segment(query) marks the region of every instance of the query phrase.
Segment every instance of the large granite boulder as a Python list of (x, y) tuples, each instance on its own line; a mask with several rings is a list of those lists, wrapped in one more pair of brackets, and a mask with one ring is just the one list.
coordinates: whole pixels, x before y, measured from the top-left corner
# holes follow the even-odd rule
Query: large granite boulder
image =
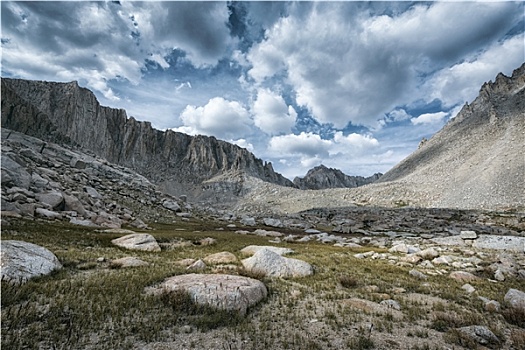
[(62, 266), (58, 259), (52, 252), (45, 248), (31, 243), (13, 240), (6, 240), (1, 242), (0, 262), (1, 268), (1, 279), (16, 283), (22, 283), (31, 278), (48, 274), (55, 270), (62, 268)]
[(261, 249), (255, 253), (252, 257), (242, 260), (242, 263), (245, 269), (252, 272), (263, 273), (268, 276), (273, 277), (282, 277), (284, 278), (308, 276), (313, 274), (313, 267), (308, 263), (299, 259), (286, 258), (268, 249)]
[(258, 280), (242, 276), (218, 274), (187, 274), (168, 278), (151, 291), (158, 294), (163, 292), (176, 291), (180, 291), (187, 292), (195, 303), (202, 305), (207, 305), (221, 310), (236, 311), (241, 315), (246, 314), (247, 309), (259, 302), (267, 296), (267, 290), (264, 284)]
[(131, 234), (112, 240), (111, 243), (120, 247), (127, 249), (133, 250), (150, 251), (155, 252), (162, 251), (159, 245), (153, 236), (149, 234), (144, 234), (134, 233), (136, 234)]

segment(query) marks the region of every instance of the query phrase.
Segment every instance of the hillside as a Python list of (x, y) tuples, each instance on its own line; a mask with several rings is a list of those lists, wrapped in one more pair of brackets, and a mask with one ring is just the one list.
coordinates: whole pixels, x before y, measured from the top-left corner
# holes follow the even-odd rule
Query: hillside
[(457, 116), (420, 148), (385, 174), (378, 182), (398, 182), (422, 185), (431, 189), (438, 196), (431, 205), (442, 207), (456, 207), (479, 208), (524, 205), (525, 196), (525, 63), (509, 77), (499, 74), (494, 81), (486, 83), (482, 86), (479, 96), (470, 104), (466, 104)]

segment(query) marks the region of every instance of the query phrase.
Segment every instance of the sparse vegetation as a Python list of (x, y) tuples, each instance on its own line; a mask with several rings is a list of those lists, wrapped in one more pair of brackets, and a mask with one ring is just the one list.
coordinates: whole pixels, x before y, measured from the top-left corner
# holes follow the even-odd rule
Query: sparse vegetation
[[(237, 255), (245, 245), (267, 245), (268, 237), (236, 234), (232, 232), (209, 230), (217, 223), (193, 220), (174, 225), (158, 224), (151, 233), (162, 242), (195, 241), (208, 237), (217, 239), (216, 245), (190, 245), (164, 250), (159, 253), (131, 252), (113, 246), (110, 242), (119, 235), (60, 223), (50, 223), (43, 225), (39, 222), (15, 220), (3, 223), (2, 239), (19, 239), (42, 245), (56, 253), (65, 268), (49, 276), (35, 279), (16, 287), (2, 281), (2, 346), (8, 349), (54, 347), (58, 349), (133, 349), (152, 342), (184, 342), (186, 348), (251, 349), (359, 349), (392, 348), (431, 349), (447, 342), (464, 348), (472, 345), (455, 332), (455, 328), (474, 324), (489, 325), (497, 329), (511, 329), (508, 343), (521, 344), (524, 336), (519, 327), (523, 319), (505, 307), (501, 314), (484, 312), (476, 298), (466, 298), (459, 285), (442, 276), (432, 276), (424, 284), (408, 275), (408, 269), (376, 260), (359, 260), (352, 256), (365, 248), (348, 249), (315, 242), (282, 244), (295, 250), (293, 257), (310, 262), (316, 271), (313, 276), (288, 280), (271, 278), (239, 268), (236, 273), (261, 280), (266, 284), (269, 293), (266, 300), (249, 311), (245, 317), (196, 305), (185, 293), (167, 293), (158, 297), (144, 292), (145, 288), (157, 284), (169, 276), (186, 273), (185, 267), (176, 264), (179, 259), (200, 258), (221, 251), (229, 251)], [(358, 308), (347, 303), (351, 298), (378, 303), (388, 297), (398, 301), (401, 306), (400, 320), (392, 312), (380, 313), (366, 307)], [(506, 289), (520, 287), (513, 281), (494, 283), (480, 281), (475, 283), (477, 291), (493, 298), (504, 295)], [(112, 260), (131, 255), (148, 262), (149, 266), (120, 269), (112, 265)], [(432, 301), (425, 301), (424, 296), (433, 297)], [(212, 273), (212, 266), (203, 272)]]

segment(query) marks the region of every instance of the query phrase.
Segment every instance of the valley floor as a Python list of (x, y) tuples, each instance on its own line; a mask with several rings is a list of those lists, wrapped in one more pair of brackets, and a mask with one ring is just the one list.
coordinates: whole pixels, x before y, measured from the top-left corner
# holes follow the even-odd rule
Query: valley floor
[[(369, 237), (357, 234), (340, 234), (356, 244), (323, 243), (316, 239), (304, 242), (277, 240), (273, 237), (251, 234), (258, 227), (241, 227), (228, 221), (193, 219), (170, 224), (150, 224), (154, 229), (149, 231), (163, 247), (161, 252), (129, 251), (112, 245), (111, 240), (123, 235), (117, 231), (106, 231), (56, 222), (10, 218), (2, 218), (2, 240), (21, 240), (44, 246), (56, 254), (65, 268), (49, 276), (33, 279), (18, 287), (2, 281), (2, 347), (6, 349), (449, 349), (522, 349), (525, 342), (525, 314), (509, 305), (504, 299), (509, 289), (525, 290), (523, 251), (491, 251), (469, 247), (442, 246), (413, 236), (394, 243), (423, 249), (434, 248), (442, 256), (455, 256), (455, 263), (423, 267), (410, 262), (407, 252), (394, 250), (390, 240), (386, 246), (384, 237)], [(292, 279), (270, 278), (244, 271), (240, 262), (226, 266), (208, 265), (201, 273), (241, 274), (262, 280), (268, 289), (268, 297), (243, 316), (195, 306), (177, 299), (161, 298), (147, 294), (143, 290), (171, 276), (187, 273), (187, 268), (179, 263), (183, 259), (200, 259), (218, 252), (228, 251), (241, 259), (240, 249), (249, 245), (274, 245), (293, 249), (291, 257), (312, 263), (316, 272), (311, 276)], [(495, 281), (490, 264), (505, 263), (504, 258), (514, 266), (515, 274)], [(150, 265), (123, 269), (112, 262), (126, 256), (136, 256)], [(475, 278), (469, 281), (451, 278), (451, 271), (471, 271)], [(303, 229), (277, 229), (285, 235), (308, 236)], [(205, 238), (216, 239), (213, 245), (198, 244)], [(499, 304), (499, 308), (488, 307), (488, 300)]]

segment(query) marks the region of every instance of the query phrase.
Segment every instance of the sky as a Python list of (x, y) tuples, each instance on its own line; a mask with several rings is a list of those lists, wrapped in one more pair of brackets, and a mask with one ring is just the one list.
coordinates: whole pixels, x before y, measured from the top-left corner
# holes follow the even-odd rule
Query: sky
[(76, 80), (80, 85), (93, 91), (102, 105), (126, 109), (128, 117), (151, 122), (156, 129), (208, 135), (234, 143), (251, 151), (258, 157), (272, 162), (274, 169), (290, 179), (305, 175), (308, 169), (321, 164), (341, 170), (348, 175), (368, 176), (388, 170), (415, 150), (422, 138), (429, 138), (457, 114), (464, 104), (475, 99), (483, 83), (494, 79), (499, 72), (509, 75), (525, 61), (525, 2), (361, 2), (357, 1), (319, 2), (183, 2), (179, 1), (143, 2), (108, 1), (104, 2), (15, 2), (1, 1), (1, 76), (6, 77), (65, 82)]

